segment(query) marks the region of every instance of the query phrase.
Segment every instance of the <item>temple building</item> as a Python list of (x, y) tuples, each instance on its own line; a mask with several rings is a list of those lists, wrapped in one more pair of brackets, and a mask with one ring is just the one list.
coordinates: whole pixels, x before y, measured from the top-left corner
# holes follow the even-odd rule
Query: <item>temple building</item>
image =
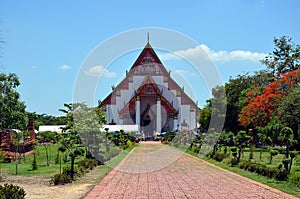
[(128, 72), (126, 70), (126, 77), (116, 86), (112, 86), (112, 91), (103, 101), (99, 101), (99, 107), (106, 112), (107, 124), (130, 125), (138, 125), (138, 129), (139, 133), (145, 133), (146, 136), (152, 136), (154, 132), (162, 133), (160, 132), (183, 130), (187, 131), (196, 129), (198, 110), (197, 103), (192, 100), (184, 91), (184, 88), (179, 86), (171, 77), (169, 71), (167, 71), (152, 47), (148, 41), (146, 45)]

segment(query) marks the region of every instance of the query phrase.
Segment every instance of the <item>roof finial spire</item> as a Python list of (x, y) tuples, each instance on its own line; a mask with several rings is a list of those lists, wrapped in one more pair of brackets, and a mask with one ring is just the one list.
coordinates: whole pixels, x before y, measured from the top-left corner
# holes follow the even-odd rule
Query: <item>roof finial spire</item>
[(147, 43), (149, 43), (149, 32), (147, 32)]

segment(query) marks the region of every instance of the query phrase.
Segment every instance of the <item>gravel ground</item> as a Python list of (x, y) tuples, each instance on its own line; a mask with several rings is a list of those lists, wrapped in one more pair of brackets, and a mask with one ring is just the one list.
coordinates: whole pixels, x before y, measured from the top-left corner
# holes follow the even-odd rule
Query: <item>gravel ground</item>
[(88, 173), (82, 178), (70, 184), (54, 186), (49, 183), (52, 176), (46, 175), (9, 175), (3, 176), (3, 180), (0, 184), (11, 183), (23, 187), (26, 193), (26, 198), (31, 199), (75, 199), (84, 198), (89, 191), (98, 183), (103, 179), (103, 177), (111, 170), (105, 166), (101, 166), (96, 168), (92, 171)]

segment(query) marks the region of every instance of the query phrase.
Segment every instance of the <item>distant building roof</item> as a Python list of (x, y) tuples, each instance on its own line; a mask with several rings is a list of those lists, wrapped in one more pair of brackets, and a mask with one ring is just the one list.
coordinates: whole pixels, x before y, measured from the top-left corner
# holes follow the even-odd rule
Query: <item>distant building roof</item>
[(65, 125), (41, 125), (40, 127), (39, 125), (39, 130), (37, 131), (42, 132), (48, 131), (55, 132), (59, 133), (57, 132), (62, 132), (62, 128), (64, 128), (67, 126)]
[(123, 130), (126, 132), (138, 132), (138, 125), (102, 125), (102, 129), (100, 129), (105, 131), (105, 128), (108, 128), (109, 129), (108, 132), (113, 132)]

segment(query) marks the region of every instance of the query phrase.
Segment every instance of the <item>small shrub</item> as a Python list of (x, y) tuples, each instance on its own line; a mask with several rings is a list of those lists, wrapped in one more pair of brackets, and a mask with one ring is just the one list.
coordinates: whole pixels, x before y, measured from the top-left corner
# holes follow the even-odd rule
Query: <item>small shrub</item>
[(6, 158), (4, 153), (0, 150), (0, 163), (2, 163), (6, 162)]
[(235, 147), (231, 148), (232, 155), (236, 158), (237, 158), (237, 153), (238, 155), (237, 150), (237, 149), (238, 148)]
[(282, 160), (282, 162), (286, 171), (289, 171), (289, 166), (290, 160), (289, 159), (286, 159)]
[(243, 169), (247, 168), (248, 166), (247, 167), (248, 162), (246, 161), (241, 161), (240, 163), (239, 161), (238, 168)]
[(224, 160), (223, 159), (227, 156), (227, 154), (218, 152), (213, 155), (213, 159), (215, 159), (215, 160), (220, 162)]
[(279, 169), (271, 167), (266, 167), (263, 172), (263, 175), (269, 177), (270, 178), (274, 178), (272, 177), (276, 176), (279, 171)]
[(255, 163), (250, 162), (249, 161), (247, 170), (251, 172), (255, 172), (257, 167), (257, 164)]
[(286, 181), (288, 178), (288, 171), (284, 170), (280, 169), (282, 170), (278, 170), (278, 172), (276, 172), (274, 178), (281, 181)]
[(281, 154), (285, 154), (285, 148), (278, 146), (277, 147), (273, 147), (273, 150), (275, 150), (279, 152)]
[(97, 166), (98, 162), (96, 159), (84, 159), (86, 160), (82, 160), (78, 162), (78, 168), (81, 168), (85, 171), (92, 170)]
[(257, 166), (255, 172), (260, 175), (262, 175), (264, 171), (267, 167), (265, 165), (261, 164), (257, 164)]
[(69, 183), (73, 182), (72, 181), (71, 176), (67, 174), (63, 173), (61, 174), (57, 174), (52, 177), (50, 181), (50, 184), (59, 185), (63, 185)]
[(299, 188), (300, 186), (300, 173), (298, 172), (294, 172), (290, 174), (292, 175), (289, 176), (289, 180), (294, 184), (296, 184)]
[(16, 185), (10, 184), (6, 184), (2, 185), (4, 186), (0, 185), (0, 199), (5, 199), (9, 198), (14, 199), (21, 199), (25, 198), (26, 193), (23, 188), (20, 187)]
[(235, 157), (231, 159), (231, 165), (234, 166), (238, 165), (238, 162), (239, 164), (237, 157), (236, 159)]
[[(65, 174), (71, 177), (71, 168), (69, 165), (65, 167), (64, 166), (62, 174)], [(81, 172), (80, 171), (76, 166), (74, 169), (74, 177), (81, 177), (83, 173)]]

